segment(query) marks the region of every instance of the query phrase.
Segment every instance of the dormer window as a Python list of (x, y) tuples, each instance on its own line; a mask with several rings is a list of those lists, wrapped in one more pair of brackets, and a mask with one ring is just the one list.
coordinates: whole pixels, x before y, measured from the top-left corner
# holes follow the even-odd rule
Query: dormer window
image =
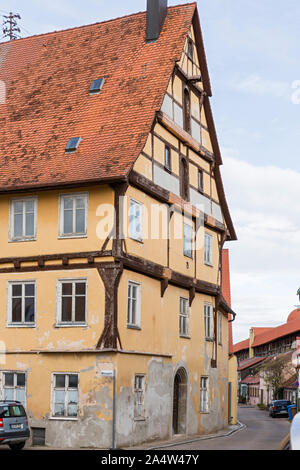
[(76, 151), (79, 145), (82, 140), (80, 137), (70, 138), (69, 140), (66, 147), (65, 152), (67, 153), (71, 153)]
[(95, 80), (94, 80), (91, 86), (90, 90), (90, 94), (96, 94), (100, 93), (101, 90), (104, 84), (105, 80), (104, 78), (100, 78)]

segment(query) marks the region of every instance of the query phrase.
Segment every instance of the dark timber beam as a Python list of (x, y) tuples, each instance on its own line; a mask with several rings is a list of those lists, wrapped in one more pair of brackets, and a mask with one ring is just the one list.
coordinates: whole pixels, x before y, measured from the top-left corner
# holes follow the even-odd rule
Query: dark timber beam
[(121, 340), (118, 329), (118, 289), (123, 270), (123, 263), (112, 263), (105, 266), (98, 266), (98, 271), (105, 288), (105, 307), (104, 328), (100, 338), (97, 344), (97, 349), (110, 348), (117, 349), (119, 343), (121, 350), (122, 348)]

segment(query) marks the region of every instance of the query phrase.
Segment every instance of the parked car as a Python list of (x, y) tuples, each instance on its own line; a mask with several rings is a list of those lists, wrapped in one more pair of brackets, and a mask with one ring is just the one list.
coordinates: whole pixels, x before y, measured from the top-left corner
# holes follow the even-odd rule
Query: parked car
[(28, 424), (28, 420), (26, 412), (21, 402), (17, 401), (0, 401), (0, 445), (8, 445), (11, 450), (19, 450), (23, 449), (27, 440), (30, 436), (30, 430)]
[(273, 418), (275, 418), (276, 415), (284, 414), (288, 414), (288, 406), (291, 405), (291, 402), (287, 400), (273, 400), (270, 405), (269, 408), (269, 415)]

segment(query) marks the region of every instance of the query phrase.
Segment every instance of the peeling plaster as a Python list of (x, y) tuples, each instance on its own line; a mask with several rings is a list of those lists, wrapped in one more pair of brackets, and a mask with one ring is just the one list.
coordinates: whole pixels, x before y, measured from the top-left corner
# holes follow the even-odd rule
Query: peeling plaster
[(117, 399), (117, 440), (118, 446), (131, 445), (153, 440), (168, 438), (170, 435), (170, 417), (172, 413), (173, 368), (173, 364), (165, 363), (161, 360), (150, 360), (148, 363), (147, 384), (145, 394), (145, 420), (137, 422), (134, 418), (134, 392), (133, 387), (123, 387)]

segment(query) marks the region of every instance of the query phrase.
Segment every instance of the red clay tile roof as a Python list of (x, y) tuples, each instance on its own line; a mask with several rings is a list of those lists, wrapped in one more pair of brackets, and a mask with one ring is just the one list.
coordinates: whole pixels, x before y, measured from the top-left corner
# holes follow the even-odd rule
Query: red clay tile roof
[[(293, 333), (300, 332), (300, 317), (298, 320), (296, 314), (295, 316), (296, 319), (293, 320), (294, 317), (288, 317), (288, 322), (284, 324), (277, 327), (257, 327), (253, 328), (254, 332), (254, 340), (252, 346), (253, 347), (259, 346), (276, 340), (277, 339)], [(249, 339), (236, 343), (233, 347), (233, 353), (249, 348)], [(293, 313), (298, 311), (294, 311)]]
[(273, 341), (277, 339), (293, 333), (300, 332), (300, 319), (292, 321), (276, 327), (272, 328), (256, 337), (254, 337), (254, 341), (252, 347), (256, 347)]
[(258, 335), (267, 332), (265, 331), (269, 331), (273, 329), (275, 327), (253, 327), (254, 333), (254, 337)]
[(247, 339), (233, 345), (233, 351), (234, 353), (247, 349), (249, 349), (249, 339)]
[(241, 383), (250, 385), (259, 384), (260, 382), (260, 378), (259, 374), (254, 375), (256, 376), (252, 376), (250, 375), (246, 377), (246, 378), (241, 381)]
[(287, 323), (288, 322), (300, 319), (300, 308), (296, 308), (298, 309), (293, 310), (289, 315), (287, 319)]
[(297, 374), (295, 374), (289, 378), (283, 385), (283, 388), (296, 389), (299, 387), (296, 385), (297, 381)]
[(247, 369), (247, 368), (257, 364), (265, 360), (267, 358), (265, 357), (252, 357), (254, 358), (249, 358), (244, 360), (239, 363), (238, 370), (242, 370)]
[[(0, 105), (0, 191), (26, 188), (95, 181), (121, 178), (127, 175), (144, 145), (155, 115), (160, 108), (175, 62), (180, 59), (184, 44), (196, 10), (196, 2), (169, 8), (162, 32), (156, 43), (145, 44), (146, 13), (140, 13), (97, 24), (22, 39), (0, 44), (0, 79), (7, 84), (7, 100), (5, 105)], [(106, 81), (100, 95), (90, 97), (89, 90), (93, 80), (104, 76)], [(81, 137), (82, 141), (76, 154), (65, 154), (65, 147), (70, 137)]]

